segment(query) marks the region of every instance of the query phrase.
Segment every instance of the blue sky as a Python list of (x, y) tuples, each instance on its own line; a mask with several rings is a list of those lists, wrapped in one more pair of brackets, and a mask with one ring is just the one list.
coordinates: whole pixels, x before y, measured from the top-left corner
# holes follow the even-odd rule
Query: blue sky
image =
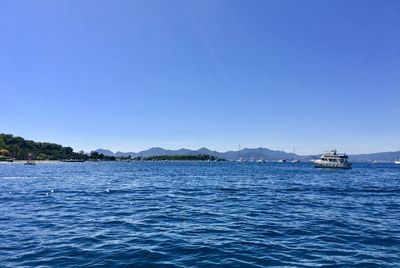
[(155, 146), (173, 149), (206, 147), (223, 151), (237, 148), (239, 141), (245, 147), (264, 147), (291, 151), (295, 145), (299, 154), (317, 153), (335, 147), (349, 153), (356, 153), (397, 150), (400, 143), (400, 18), (400, 2), (395, 0), (329, 1), (323, 0), (295, 1), (234, 0), (148, 1), (0, 1), (0, 83), (1, 103), (0, 132), (10, 133), (34, 140), (55, 142), (88, 151), (99, 148), (126, 151), (136, 151)]

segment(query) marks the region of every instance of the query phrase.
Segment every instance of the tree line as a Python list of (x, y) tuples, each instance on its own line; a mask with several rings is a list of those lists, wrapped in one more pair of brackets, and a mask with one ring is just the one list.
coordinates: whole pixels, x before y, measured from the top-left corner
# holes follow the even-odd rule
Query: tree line
[(78, 152), (74, 152), (71, 147), (65, 147), (61, 145), (53, 143), (43, 142), (35, 142), (31, 140), (27, 140), (21, 137), (0, 133), (0, 159), (11, 158), (9, 159), (22, 160), (32, 159), (35, 160), (62, 160), (66, 159), (87, 160), (115, 160), (115, 157), (111, 156), (106, 156), (102, 154), (95, 152), (91, 152), (90, 154), (86, 154), (82, 151)]

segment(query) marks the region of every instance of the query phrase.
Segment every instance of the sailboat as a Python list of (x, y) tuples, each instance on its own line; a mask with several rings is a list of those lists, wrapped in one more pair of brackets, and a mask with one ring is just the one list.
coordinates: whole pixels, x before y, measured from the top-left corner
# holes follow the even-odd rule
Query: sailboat
[[(276, 162), (280, 163), (285, 163), (288, 161), (285, 159), (281, 159)], [(281, 149), (281, 153), (285, 153), (282, 147)]]
[(33, 157), (31, 153), (29, 155), (28, 153), (28, 158), (27, 162), (24, 163), (24, 165), (36, 165), (35, 160), (34, 162)]
[(295, 145), (293, 148), (293, 154), (292, 155), (293, 157), (291, 162), (294, 163), (298, 163), (301, 161), (297, 159), (295, 159)]
[[(398, 160), (395, 160), (395, 164), (399, 164), (400, 166), (400, 154), (399, 152), (399, 156)], [(400, 149), (400, 144), (399, 147)]]
[(257, 162), (255, 163), (265, 163), (266, 162), (262, 157), (262, 146), (260, 146), (259, 151), (259, 159), (255, 161)]
[(238, 160), (237, 162), (246, 162), (246, 160), (242, 158), (240, 154), (241, 150), (241, 147), (239, 142)]

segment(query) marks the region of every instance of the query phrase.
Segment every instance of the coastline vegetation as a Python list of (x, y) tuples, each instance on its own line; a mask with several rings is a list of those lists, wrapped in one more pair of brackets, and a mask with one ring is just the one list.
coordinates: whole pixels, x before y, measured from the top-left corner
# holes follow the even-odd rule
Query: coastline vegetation
[(89, 154), (86, 154), (82, 151), (75, 153), (71, 147), (64, 147), (58, 144), (45, 142), (35, 142), (31, 140), (27, 140), (21, 137), (0, 133), (0, 161), (21, 160), (85, 160), (116, 160), (115, 156), (106, 156), (93, 151)]
[(0, 161), (27, 160), (55, 160), (72, 162), (85, 161), (114, 161), (118, 160), (123, 161), (197, 161), (225, 161), (216, 157), (205, 154), (193, 155), (168, 155), (144, 157), (145, 158), (139, 157), (134, 158), (128, 157), (122, 157), (108, 156), (95, 151), (90, 152), (89, 154), (82, 151), (78, 152), (74, 152), (72, 148), (53, 143), (43, 142), (37, 142), (9, 134), (0, 133)]

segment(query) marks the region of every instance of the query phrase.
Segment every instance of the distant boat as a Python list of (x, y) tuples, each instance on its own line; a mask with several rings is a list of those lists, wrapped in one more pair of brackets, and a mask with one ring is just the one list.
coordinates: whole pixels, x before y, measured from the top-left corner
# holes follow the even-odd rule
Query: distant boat
[(85, 160), (81, 159), (65, 159), (60, 161), (64, 162), (85, 162)]
[(348, 156), (345, 154), (338, 154), (336, 150), (330, 150), (329, 152), (322, 155), (321, 159), (313, 161), (315, 166), (315, 167), (322, 168), (334, 168), (349, 169), (353, 166), (352, 165), (348, 160)]
[(288, 161), (286, 159), (282, 159), (277, 161), (280, 163), (286, 163)]
[(34, 165), (36, 164), (34, 160), (33, 161), (33, 156), (30, 152), (28, 155), (28, 156), (27, 160), (28, 159), (26, 163), (23, 164), (25, 165)]
[(239, 142), (238, 160), (236, 161), (242, 163), (242, 162), (246, 162), (246, 160), (242, 158), (240, 153), (241, 151), (241, 146)]
[(397, 161), (396, 159), (395, 164), (400, 164), (400, 159), (398, 160)]
[(291, 162), (294, 163), (298, 163), (301, 161), (297, 159), (295, 159), (295, 147), (293, 147), (293, 154), (292, 155), (293, 157)]
[(260, 144), (259, 153), (259, 159), (255, 161), (257, 162), (255, 163), (265, 163), (266, 162), (262, 157), (262, 147)]

